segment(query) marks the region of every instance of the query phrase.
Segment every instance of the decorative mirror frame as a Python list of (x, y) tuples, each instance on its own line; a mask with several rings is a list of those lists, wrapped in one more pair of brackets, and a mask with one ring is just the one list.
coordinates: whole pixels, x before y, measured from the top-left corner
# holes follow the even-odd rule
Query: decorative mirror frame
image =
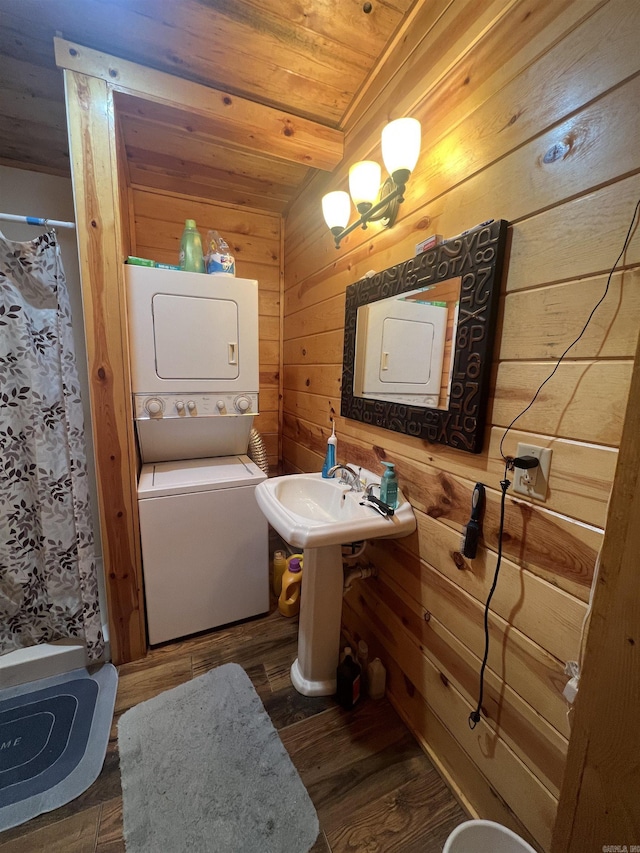
[[(346, 291), (341, 416), (474, 453), (482, 452), (493, 344), (505, 252), (508, 223), (504, 220), (496, 220), (469, 230), (438, 245), (433, 249), (348, 286)], [(448, 410), (434, 409), (370, 399), (353, 395), (358, 307), (363, 305), (443, 281), (453, 277), (461, 277), (459, 308), (452, 367)]]

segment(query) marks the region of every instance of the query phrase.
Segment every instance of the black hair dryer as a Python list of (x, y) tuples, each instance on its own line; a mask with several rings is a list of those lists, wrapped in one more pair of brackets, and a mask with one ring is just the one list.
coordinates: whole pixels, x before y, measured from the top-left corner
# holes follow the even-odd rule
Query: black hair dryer
[(472, 497), (472, 506), (470, 519), (464, 530), (461, 552), (465, 558), (473, 559), (476, 557), (478, 544), (482, 532), (481, 523), (481, 519), (485, 501), (485, 486), (481, 483), (476, 483)]

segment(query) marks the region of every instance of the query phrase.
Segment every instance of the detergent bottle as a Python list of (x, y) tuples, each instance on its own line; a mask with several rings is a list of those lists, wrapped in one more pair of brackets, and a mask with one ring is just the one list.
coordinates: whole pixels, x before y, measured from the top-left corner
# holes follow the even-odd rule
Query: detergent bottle
[(205, 270), (201, 238), (200, 232), (197, 229), (195, 220), (191, 219), (186, 219), (180, 245), (179, 264), (181, 270), (204, 273)]
[(278, 608), (280, 613), (288, 618), (297, 615), (300, 609), (300, 600), (302, 577), (302, 555), (294, 555), (289, 559), (287, 568), (282, 575), (282, 587), (278, 602)]

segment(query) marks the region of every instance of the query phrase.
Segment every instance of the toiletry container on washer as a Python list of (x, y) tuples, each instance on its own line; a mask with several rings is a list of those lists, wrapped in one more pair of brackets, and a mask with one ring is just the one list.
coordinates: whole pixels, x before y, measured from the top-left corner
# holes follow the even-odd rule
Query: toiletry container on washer
[(255, 486), (267, 476), (246, 456), (234, 456), (144, 464), (139, 480), (138, 495), (149, 641), (152, 645), (267, 612), (269, 608), (267, 523), (255, 499)]

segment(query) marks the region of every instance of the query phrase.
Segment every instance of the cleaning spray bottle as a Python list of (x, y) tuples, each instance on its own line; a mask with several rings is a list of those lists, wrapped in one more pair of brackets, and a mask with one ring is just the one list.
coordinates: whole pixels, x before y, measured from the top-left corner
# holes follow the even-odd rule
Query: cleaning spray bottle
[(388, 462), (381, 463), (387, 467), (381, 479), (380, 488), (380, 500), (389, 506), (395, 509), (398, 504), (398, 483), (395, 471), (395, 464)]
[(273, 575), (272, 586), (275, 597), (279, 597), (282, 589), (282, 577), (287, 567), (287, 559), (284, 550), (275, 550), (273, 558)]
[(336, 455), (337, 439), (335, 433), (335, 420), (332, 423), (332, 433), (327, 442), (327, 448), (324, 463), (322, 469), (322, 478), (328, 478), (328, 472), (336, 463)]

